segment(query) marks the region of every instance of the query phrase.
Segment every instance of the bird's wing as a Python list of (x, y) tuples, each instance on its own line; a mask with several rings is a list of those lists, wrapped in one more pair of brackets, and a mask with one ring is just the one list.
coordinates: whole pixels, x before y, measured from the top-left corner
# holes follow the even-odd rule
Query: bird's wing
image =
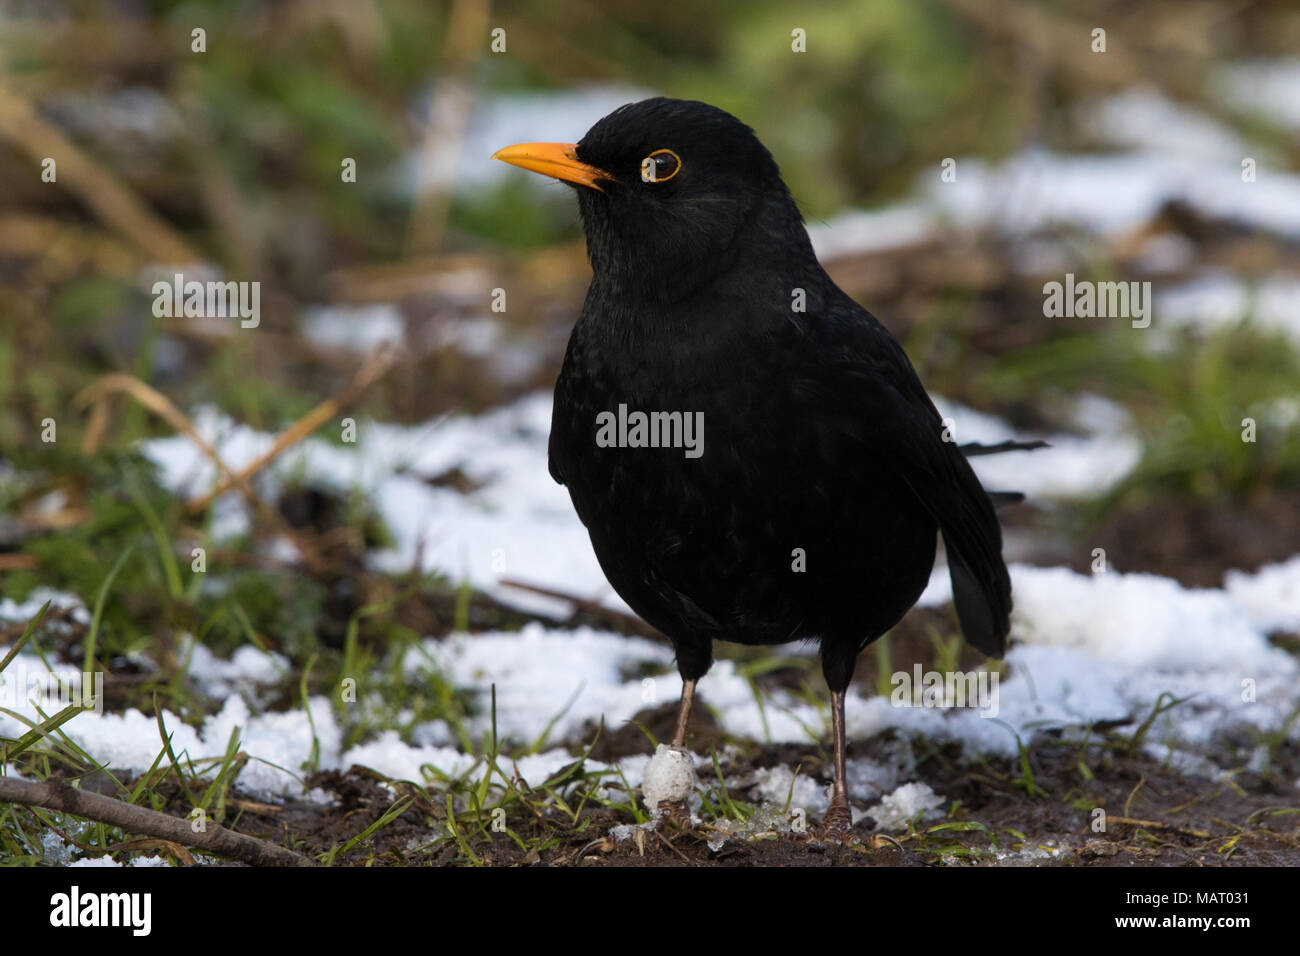
[(561, 461), (567, 456), (567, 443), (571, 441), (572, 420), (572, 400), (567, 373), (568, 360), (566, 357), (566, 366), (557, 382), (553, 398), (553, 407), (551, 429), (548, 441), (548, 470), (554, 481), (562, 485), (567, 485)]
[(548, 444), (548, 471), (555, 482), (561, 485), (565, 485), (565, 479), (557, 458), (557, 440), (553, 429)]
[[(961, 452), (968, 458), (1019, 451), (1031, 451), (1051, 446), (1048, 442), (1041, 440), (1021, 441), (1007, 440), (995, 445), (987, 445), (976, 442), (968, 442), (959, 446)], [(1027, 496), (1022, 492), (1016, 491), (987, 491), (988, 495), (996, 508), (1023, 502)]]
[(858, 441), (867, 447), (877, 467), (891, 467), (937, 524), (945, 542), (956, 609), (966, 641), (989, 656), (1001, 657), (1010, 626), (1011, 594), (1010, 580), (1001, 554), (1001, 530), (992, 503), (958, 445), (944, 439), (944, 424), (902, 350), (873, 317), (866, 323), (854, 322), (855, 347), (841, 349), (836, 367), (840, 397), (857, 409), (860, 425), (855, 431)]
[(595, 414), (580, 398), (582, 387), (574, 385), (568, 374), (568, 361), (556, 385), (550, 434), (548, 440), (548, 471), (555, 482), (568, 488), (572, 504), (583, 525), (590, 528), (594, 517), (593, 510), (606, 498), (599, 471), (591, 461), (592, 432), (588, 430), (595, 419)]
[[(958, 618), (967, 641), (990, 657), (1002, 657), (1010, 624), (1011, 598), (1009, 577), (1001, 555), (1001, 533), (992, 502), (964, 458), (953, 445), (942, 441), (935, 426), (933, 441), (926, 441), (926, 432), (918, 432), (916, 439), (901, 443), (900, 470), (902, 479), (939, 526), (944, 540)], [(924, 429), (926, 423), (920, 420), (918, 427)]]
[(964, 443), (958, 447), (966, 457), (977, 457), (1016, 451), (1029, 451), (1051, 446), (1048, 442), (1041, 440), (1021, 441), (1007, 440), (995, 445), (987, 445), (977, 442)]

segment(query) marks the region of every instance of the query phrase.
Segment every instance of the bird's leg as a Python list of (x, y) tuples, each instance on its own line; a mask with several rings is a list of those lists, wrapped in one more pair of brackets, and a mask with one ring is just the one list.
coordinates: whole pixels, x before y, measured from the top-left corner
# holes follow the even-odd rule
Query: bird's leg
[[(686, 755), (684, 759), (693, 764), (693, 759), (686, 750), (685, 746), (689, 717), (693, 702), (696, 683), (695, 679), (684, 679), (676, 727), (669, 749)], [(678, 828), (689, 828), (691, 821), (689, 809), (685, 797), (660, 800), (657, 809), (658, 813)], [(669, 753), (657, 750), (651, 766), (657, 761), (674, 759)], [(692, 771), (688, 782), (690, 787), (694, 788), (694, 775)], [(648, 765), (647, 778), (651, 771)]]
[(845, 706), (845, 695), (843, 691), (831, 691), (832, 711), (832, 725), (834, 741), (834, 780), (832, 798), (824, 818), (821, 836), (827, 840), (845, 840), (852, 830), (852, 816), (847, 796), (846, 783), (846, 736), (844, 710)]
[(678, 717), (676, 727), (671, 746), (675, 748), (685, 748), (688, 721), (693, 702), (696, 680), (684, 680), (680, 701)]

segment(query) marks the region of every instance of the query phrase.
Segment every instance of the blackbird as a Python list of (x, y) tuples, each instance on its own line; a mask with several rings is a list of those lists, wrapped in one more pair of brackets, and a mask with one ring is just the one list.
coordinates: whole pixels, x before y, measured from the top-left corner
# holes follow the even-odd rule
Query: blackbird
[(967, 642), (989, 656), (1001, 657), (1009, 627), (1011, 589), (993, 504), (949, 433), (901, 347), (874, 316), (834, 285), (814, 254), (799, 211), (771, 155), (751, 129), (727, 112), (701, 102), (656, 98), (622, 106), (595, 124), (578, 144), (528, 143), (500, 149), (493, 158), (575, 185), (593, 276), (555, 387), (549, 473), (567, 488), (607, 579), (629, 606), (671, 640), (684, 684), (673, 746), (683, 748), (695, 684), (711, 666), (714, 639), (756, 646), (816, 639), (832, 703), (835, 776), (824, 832), (845, 836), (852, 825), (845, 783), (844, 699), (860, 651), (895, 625), (926, 589), (942, 535), (959, 623)]

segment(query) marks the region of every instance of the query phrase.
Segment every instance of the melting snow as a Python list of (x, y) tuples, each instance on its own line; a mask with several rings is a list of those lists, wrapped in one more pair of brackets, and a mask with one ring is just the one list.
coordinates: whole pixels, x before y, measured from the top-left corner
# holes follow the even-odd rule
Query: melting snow
[(941, 815), (936, 810), (945, 803), (944, 798), (935, 793), (926, 783), (906, 783), (882, 798), (880, 804), (870, 810), (869, 815), (873, 817), (882, 829), (894, 832), (905, 832), (910, 821), (920, 813), (922, 820), (936, 818)]
[(1132, 471), (1141, 455), (1141, 443), (1131, 432), (1131, 422), (1124, 409), (1099, 396), (1091, 395), (1077, 401), (1074, 420), (1091, 434), (1084, 436), (1018, 432), (999, 419), (939, 397), (934, 400), (942, 416), (948, 420), (957, 443), (978, 442), (991, 445), (1010, 439), (1023, 440), (1045, 439), (1051, 447), (973, 458), (970, 463), (985, 486), (992, 490), (1018, 490), (1033, 498), (1086, 498), (1103, 494)]
[[(1012, 567), (1016, 599), (1013, 638), (993, 720), (978, 711), (897, 707), (882, 696), (848, 698), (848, 731), (859, 740), (887, 728), (959, 742), (972, 751), (1010, 755), (1040, 728), (1144, 717), (1164, 692), (1191, 699), (1156, 724), (1148, 738), (1151, 748), (1203, 744), (1229, 722), (1275, 729), (1300, 700), (1296, 660), (1267, 642), (1266, 632), (1300, 623), (1300, 557), (1253, 574), (1230, 572), (1223, 589), (1193, 591), (1161, 577), (1113, 572), (1086, 577), (1063, 569)], [(301, 472), (338, 485), (358, 484), (370, 494), (398, 539), (396, 548), (380, 560), (388, 567), (408, 567), (421, 536), (426, 539), (426, 566), (459, 569), (478, 585), (518, 600), (498, 584), (503, 573), (619, 603), (612, 597), (563, 489), (552, 482), (544, 467), (551, 399), (538, 394), (479, 418), (451, 418), (424, 429), (362, 423), (355, 448), (310, 439), (271, 468), (271, 483)], [(532, 744), (552, 721), (548, 744), (575, 743), (593, 720), (615, 729), (645, 707), (676, 699), (681, 690), (669, 647), (661, 643), (583, 629), (562, 632), (533, 624), (516, 633), (486, 633), (425, 642), (403, 666), (410, 680), (435, 667), (458, 687), (477, 688), (481, 699), (467, 730), (477, 737), (489, 730), (488, 688), (496, 685), (498, 733), (517, 744)], [(192, 662), (193, 677), (224, 706), (196, 730), (165, 714), (177, 750), (193, 758), (221, 756), (236, 726), (250, 761), (240, 784), (265, 797), (302, 792), (299, 777), (316, 741), (322, 768), (363, 763), (395, 777), (423, 779), (426, 766), (454, 777), (474, 765), (441, 723), (416, 727), (409, 744), (390, 731), (342, 753), (340, 728), (325, 697), (310, 699), (313, 730), (303, 712), (249, 713), (259, 687), (274, 683), (288, 662), (249, 647), (223, 662), (199, 646)], [(1094, 494), (1127, 472), (1139, 452), (1123, 411), (1095, 396), (1081, 400), (1075, 416), (1091, 437), (1051, 437), (1053, 449), (978, 459), (985, 481), (1039, 495)], [(773, 742), (805, 742), (826, 732), (826, 711), (781, 690), (756, 705), (749, 681), (723, 659), (700, 684), (700, 699), (730, 733)], [(81, 715), (65, 729), (88, 750), (121, 770), (141, 771), (151, 764), (160, 746), (154, 718), (132, 711), (123, 714)], [(190, 493), (212, 482), (211, 468), (185, 438), (168, 438), (144, 446), (172, 488)], [(236, 468), (260, 453), (272, 439), (208, 411), (196, 419)], [(855, 762), (850, 781), (857, 799), (869, 799), (904, 781), (911, 770), (902, 758), (887, 767)], [(1013, 433), (1000, 421), (945, 402), (959, 441), (1001, 441)], [(517, 772), (534, 785), (572, 759), (566, 747), (520, 759)], [(456, 466), (485, 485), (469, 495), (430, 486), (423, 478)], [(0, 616), (13, 620), (34, 612), (39, 595), (24, 605), (0, 604)], [(631, 784), (643, 774), (648, 753), (622, 762)], [(946, 578), (941, 569), (923, 603), (947, 599)], [(12, 718), (0, 717), (3, 733), (19, 732)], [(815, 793), (801, 791), (800, 800), (819, 806)], [(764, 781), (773, 794), (786, 779)]]
[(1224, 100), (1241, 110), (1262, 116), (1284, 126), (1300, 131), (1300, 58), (1261, 60), (1242, 63), (1224, 69), (1219, 76), (1217, 86)]
[(399, 345), (404, 341), (405, 325), (400, 309), (390, 304), (372, 304), (361, 306), (321, 306), (305, 310), (301, 331), (306, 338), (317, 346), (347, 350), (368, 354), (384, 343)]
[[(449, 417), (428, 425), (411, 427), (359, 422), (356, 445), (338, 445), (313, 437), (290, 450), (260, 477), (275, 486), (302, 475), (339, 489), (358, 485), (373, 503), (395, 538), (395, 547), (373, 559), (381, 569), (407, 570), (421, 553), (425, 570), (443, 569), (516, 606), (546, 614), (564, 615), (568, 604), (501, 585), (502, 578), (513, 578), (627, 609), (607, 583), (564, 488), (553, 481), (546, 470), (546, 444), (550, 426), (551, 396), (540, 392), (478, 417)], [(939, 399), (940, 411), (953, 419), (957, 440), (993, 443), (1010, 438), (1047, 437), (1052, 448), (979, 458), (974, 463), (977, 473), (991, 486), (1045, 498), (1099, 495), (1127, 474), (1139, 457), (1140, 447), (1119, 407), (1095, 396), (1080, 399), (1078, 417), (1090, 436), (1021, 434), (997, 419)], [(183, 435), (145, 442), (143, 452), (159, 465), (165, 484), (187, 496), (211, 487), (216, 475), (208, 459)], [(217, 445), (229, 467), (242, 468), (269, 448), (275, 437), (235, 423), (207, 407), (193, 417), (200, 434)], [(228, 493), (219, 502), (216, 536), (245, 533), (250, 521), (238, 496)], [(427, 479), (457, 467), (482, 487), (469, 494), (428, 484)]]
[[(969, 752), (1015, 755), (1017, 734), (1024, 741), (1040, 731), (1102, 720), (1142, 720), (1163, 693), (1190, 699), (1154, 724), (1147, 747), (1161, 757), (1179, 753), (1189, 771), (1215, 773), (1212, 764), (1179, 748), (1202, 748), (1221, 729), (1241, 724), (1275, 731), (1300, 702), (1300, 664), (1266, 640), (1266, 631), (1300, 618), (1300, 557), (1250, 575), (1233, 571), (1226, 589), (1186, 589), (1164, 577), (1113, 572), (1085, 576), (1057, 568), (1012, 567), (1016, 606), (1007, 676), (1000, 682), (995, 720), (980, 716), (980, 710), (894, 707), (887, 697), (849, 695), (846, 717), (851, 738), (863, 739), (887, 728), (961, 743)], [(658, 643), (583, 629), (567, 633), (531, 625), (516, 633), (489, 633), (427, 642), (425, 650), (458, 686), (477, 688), (485, 706), (489, 685), (496, 684), (498, 729), (503, 737), (530, 744), (553, 718), (552, 743), (578, 742), (586, 722), (602, 719), (613, 729), (652, 702), (676, 699), (681, 684), (675, 673), (644, 680), (635, 674), (670, 667), (670, 651)], [(240, 785), (262, 798), (302, 794), (299, 778), (313, 747), (313, 729), (302, 710), (252, 714), (241, 696), (233, 695), (197, 730), (164, 711), (175, 750), (191, 759), (220, 757), (238, 726), (243, 750), (254, 758), (241, 773)], [(725, 659), (699, 684), (700, 705), (713, 710), (728, 733), (755, 738), (804, 743), (827, 732), (824, 712), (780, 690), (769, 696), (761, 712), (745, 679)], [(426, 764), (451, 777), (470, 769), (475, 759), (441, 743), (406, 744), (392, 730), (344, 752), (333, 710), (322, 696), (309, 701), (322, 768), (365, 764), (391, 776), (421, 780)], [(133, 710), (120, 714), (82, 714), (64, 728), (75, 741), (116, 770), (140, 772), (151, 765), (161, 746), (154, 718)], [(210, 688), (255, 686), (279, 664), (247, 648), (235, 663), (195, 657), (195, 677)], [(909, 754), (901, 750), (883, 764), (855, 759), (848, 779), (855, 799), (869, 799), (906, 780), (913, 770)], [(556, 746), (512, 766), (534, 786), (573, 760), (567, 748)], [(759, 783), (772, 803), (783, 803), (790, 784), (787, 772), (769, 771)], [(825, 801), (814, 781), (801, 778), (795, 792), (801, 804), (815, 809)], [(649, 753), (621, 762), (630, 784), (639, 784)], [(412, 654), (406, 672), (415, 680), (428, 665), (424, 654)], [(0, 714), (0, 733), (16, 735), (24, 729), (17, 720)], [(476, 735), (491, 726), (484, 706), (469, 728)], [(20, 617), (25, 610), (8, 602), (3, 617)], [(34, 709), (12, 701), (12, 708), (34, 719)], [(36, 657), (19, 655), (28, 667), (40, 667)], [(444, 729), (427, 737), (449, 739)]]

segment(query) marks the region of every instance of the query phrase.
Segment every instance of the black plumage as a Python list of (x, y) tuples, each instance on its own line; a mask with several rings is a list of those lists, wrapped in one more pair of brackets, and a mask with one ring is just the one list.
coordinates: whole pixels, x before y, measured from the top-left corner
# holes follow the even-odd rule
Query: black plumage
[[(728, 113), (702, 103), (659, 98), (625, 106), (599, 121), (577, 145), (529, 144), (500, 151), (498, 158), (575, 183), (594, 276), (557, 381), (548, 459), (552, 476), (566, 486), (610, 583), (634, 610), (671, 639), (685, 686), (677, 743), (682, 744), (694, 682), (710, 668), (714, 639), (761, 645), (816, 639), (834, 705), (837, 783), (827, 826), (848, 827), (844, 777), (843, 697), (860, 651), (898, 622), (927, 586), (940, 534), (944, 540), (958, 618), (967, 641), (989, 656), (1002, 656), (1009, 627), (1011, 590), (993, 506), (958, 445), (945, 439), (943, 424), (903, 350), (879, 322), (833, 283), (815, 257), (799, 212), (771, 155), (749, 128)], [(598, 418), (623, 406), (644, 412), (703, 413), (703, 453), (691, 458), (679, 447), (603, 447), (596, 441)]]

